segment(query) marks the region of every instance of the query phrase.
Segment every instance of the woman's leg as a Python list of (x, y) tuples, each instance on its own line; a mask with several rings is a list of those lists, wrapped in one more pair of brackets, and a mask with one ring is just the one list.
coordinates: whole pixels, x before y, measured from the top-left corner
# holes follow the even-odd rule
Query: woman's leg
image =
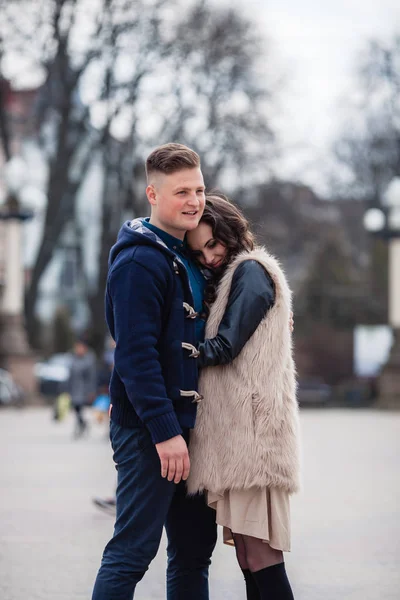
[(246, 535), (242, 535), (244, 549), (248, 566), (252, 573), (260, 570), (283, 562), (284, 561), (282, 552), (271, 547), (271, 546), (260, 539)]
[(241, 535), (245, 551), (246, 561), (249, 569), (258, 587), (260, 595), (260, 600), (292, 600), (294, 599), (290, 584), (286, 574), (285, 566), (282, 552), (274, 549), (266, 543), (259, 539), (249, 536)]
[(242, 535), (238, 534), (233, 534), (237, 559), (245, 580), (246, 590), (246, 596), (247, 600), (260, 600), (260, 594), (256, 583), (248, 566), (246, 555), (246, 551)]

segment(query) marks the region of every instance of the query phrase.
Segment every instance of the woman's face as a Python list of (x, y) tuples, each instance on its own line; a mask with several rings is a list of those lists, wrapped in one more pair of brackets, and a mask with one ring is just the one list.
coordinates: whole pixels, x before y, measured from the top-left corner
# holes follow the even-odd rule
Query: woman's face
[(194, 256), (200, 263), (212, 269), (216, 269), (222, 266), (227, 256), (227, 249), (225, 245), (214, 238), (211, 226), (201, 221), (197, 228), (188, 232), (186, 238)]

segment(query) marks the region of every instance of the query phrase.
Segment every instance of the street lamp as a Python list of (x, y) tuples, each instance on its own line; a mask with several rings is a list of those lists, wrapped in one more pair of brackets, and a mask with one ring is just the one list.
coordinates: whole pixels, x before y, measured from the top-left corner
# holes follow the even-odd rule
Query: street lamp
[(382, 371), (380, 378), (380, 387), (378, 405), (385, 408), (400, 408), (400, 177), (395, 177), (388, 186), (383, 198), (383, 210), (375, 208), (369, 209), (364, 216), (364, 226), (372, 234), (385, 239), (388, 243), (388, 269), (389, 325), (393, 328), (394, 340), (389, 359)]
[(0, 365), (9, 371), (19, 386), (29, 395), (33, 395), (36, 390), (36, 383), (33, 371), (33, 357), (28, 344), (23, 320), (24, 294), (24, 269), (22, 255), (22, 224), (33, 216), (32, 212), (22, 207), (19, 201), (26, 183), (27, 169), (24, 161), (19, 157), (14, 157), (5, 165), (3, 174), (6, 185), (6, 200), (0, 207), (0, 356)]

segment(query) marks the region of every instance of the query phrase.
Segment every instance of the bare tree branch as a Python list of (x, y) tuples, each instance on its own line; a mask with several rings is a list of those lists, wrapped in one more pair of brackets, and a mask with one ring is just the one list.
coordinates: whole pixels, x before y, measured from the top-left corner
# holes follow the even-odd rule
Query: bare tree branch
[[(96, 290), (90, 297), (93, 324), (101, 322), (103, 295), (108, 252), (118, 230), (124, 211), (129, 206), (136, 214), (143, 210), (143, 198), (132, 190), (133, 179), (145, 152), (155, 145), (173, 139), (192, 146), (201, 153), (207, 180), (214, 186), (223, 173), (233, 167), (237, 173), (249, 166), (263, 168), (274, 147), (274, 140), (268, 117), (268, 103), (273, 91), (269, 85), (261, 85), (254, 68), (259, 46), (251, 24), (232, 9), (217, 9), (205, 0), (192, 6), (177, 2), (176, 14), (171, 18), (171, 0), (99, 0), (99, 10), (95, 13), (87, 0), (46, 0), (46, 19), (36, 12), (33, 21), (41, 32), (33, 45), (36, 64), (45, 70), (45, 81), (41, 90), (36, 116), (40, 145), (49, 162), (49, 172), (44, 230), (26, 299), (27, 322), (32, 333), (39, 285), (67, 222), (76, 219), (76, 194), (92, 161), (99, 161), (103, 175), (101, 242)], [(12, 39), (7, 35), (7, 50), (28, 53), (27, 34), (33, 42), (36, 34), (17, 19)], [(127, 120), (120, 140), (114, 137), (115, 128), (124, 116)], [(94, 129), (91, 117), (94, 108), (104, 115)], [(82, 31), (86, 31), (84, 42), (76, 44)], [(90, 89), (88, 105), (81, 99)], [(9, 9), (10, 21), (15, 20), (16, 13)]]
[(347, 128), (335, 144), (335, 152), (339, 162), (344, 165), (350, 178), (347, 185), (348, 191), (360, 196), (368, 197), (372, 205), (380, 205), (382, 194), (389, 181), (395, 176), (400, 176), (400, 37), (398, 34), (386, 45), (372, 40), (358, 69), (359, 81), (358, 88), (361, 101), (350, 110), (351, 127)]

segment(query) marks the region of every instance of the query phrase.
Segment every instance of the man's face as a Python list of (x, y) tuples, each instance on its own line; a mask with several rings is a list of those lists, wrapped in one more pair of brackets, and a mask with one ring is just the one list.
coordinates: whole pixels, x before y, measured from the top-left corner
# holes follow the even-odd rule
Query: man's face
[(185, 233), (197, 227), (203, 212), (205, 203), (205, 189), (203, 177), (200, 168), (190, 168), (166, 175), (161, 173), (157, 173), (151, 176), (146, 192), (149, 201), (152, 207), (152, 212), (150, 222), (161, 229), (180, 239), (184, 238)]

